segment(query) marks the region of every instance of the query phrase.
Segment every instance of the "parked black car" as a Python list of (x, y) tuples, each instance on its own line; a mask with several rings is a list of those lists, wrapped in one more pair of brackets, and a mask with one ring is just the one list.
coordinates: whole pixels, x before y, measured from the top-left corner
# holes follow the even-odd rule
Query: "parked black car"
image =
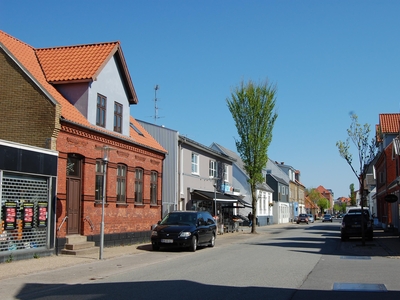
[(170, 213), (161, 220), (153, 230), (151, 236), (152, 249), (156, 251), (160, 249), (160, 247), (179, 247), (188, 248), (194, 252), (198, 246), (207, 246), (214, 247), (216, 238), (217, 226), (211, 214), (205, 211), (176, 211)]
[(364, 236), (369, 240), (373, 240), (373, 225), (367, 214), (361, 214), (361, 212), (357, 212), (355, 213), (347, 213), (343, 218), (341, 226), (341, 240), (344, 241), (351, 237), (362, 237), (362, 216), (364, 219)]

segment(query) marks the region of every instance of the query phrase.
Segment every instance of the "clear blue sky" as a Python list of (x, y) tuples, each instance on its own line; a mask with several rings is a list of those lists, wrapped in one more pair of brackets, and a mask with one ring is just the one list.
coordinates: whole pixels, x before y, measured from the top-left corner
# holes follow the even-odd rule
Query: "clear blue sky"
[[(268, 154), (271, 159), (290, 165), (301, 171), (301, 181), (307, 188), (321, 186), (333, 190), (335, 198), (349, 195), (349, 184), (354, 183), (358, 189), (356, 178), (347, 164), (339, 155), (336, 145), (337, 140), (345, 140), (350, 123), (349, 112), (356, 112), (361, 124), (370, 123), (373, 137), (380, 113), (398, 113), (400, 109), (399, 85), (400, 77), (400, 1), (370, 0), (258, 1), (251, 0), (241, 1), (173, 1), (130, 1), (114, 0), (60, 1), (48, 0), (28, 1), (0, 0), (0, 29), (37, 48), (114, 41), (119, 39), (140, 103), (130, 109), (132, 116), (138, 119), (163, 125), (208, 146), (214, 141), (236, 152), (234, 140), (238, 133), (226, 104), (226, 98), (230, 97), (232, 88), (244, 81), (252, 80), (258, 82), (268, 80), (277, 86), (277, 120)], [(158, 117), (155, 121), (154, 88), (157, 83), (159, 87), (157, 94)]]

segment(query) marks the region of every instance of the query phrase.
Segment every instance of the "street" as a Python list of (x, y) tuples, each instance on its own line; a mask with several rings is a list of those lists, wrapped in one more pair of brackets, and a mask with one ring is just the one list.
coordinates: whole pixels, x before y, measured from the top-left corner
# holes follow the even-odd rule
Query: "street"
[[(0, 294), (0, 299), (190, 299), (325, 299), (336, 299), (340, 297), (356, 299), (397, 299), (400, 295), (400, 283), (397, 276), (400, 265), (400, 260), (383, 257), (353, 256), (342, 253), (340, 237), (339, 222), (323, 223), (317, 221), (312, 224), (289, 225), (260, 227), (259, 234), (254, 235), (247, 233), (224, 234), (218, 237), (215, 248), (200, 248), (195, 253), (176, 249), (164, 250), (157, 252), (151, 251), (149, 245), (143, 245), (139, 254), (126, 256), (29, 275), (21, 276), (0, 281), (2, 287)], [(347, 244), (358, 242), (350, 240)]]

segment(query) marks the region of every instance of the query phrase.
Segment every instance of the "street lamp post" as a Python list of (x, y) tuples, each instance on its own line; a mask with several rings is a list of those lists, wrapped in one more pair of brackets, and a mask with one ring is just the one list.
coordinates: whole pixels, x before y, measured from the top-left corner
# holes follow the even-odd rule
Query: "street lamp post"
[(109, 155), (111, 148), (108, 146), (105, 146), (101, 147), (102, 154), (103, 170), (103, 179), (102, 200), (102, 209), (101, 216), (100, 237), (100, 246), (99, 259), (101, 260), (103, 259), (104, 239), (104, 212), (105, 208), (106, 190), (106, 182), (107, 170), (107, 166), (109, 159)]

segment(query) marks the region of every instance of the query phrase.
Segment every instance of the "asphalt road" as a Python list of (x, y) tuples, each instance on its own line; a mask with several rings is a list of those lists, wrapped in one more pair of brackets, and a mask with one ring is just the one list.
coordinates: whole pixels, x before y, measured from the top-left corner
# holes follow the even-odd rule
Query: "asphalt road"
[(365, 256), (349, 255), (341, 246), (338, 223), (316, 223), (307, 225), (270, 226), (259, 229), (259, 234), (255, 235), (246, 233), (228, 234), (218, 238), (216, 247), (200, 249), (194, 253), (178, 250), (170, 250), (155, 252), (144, 246), (141, 252), (133, 255), (127, 255), (103, 261), (98, 261), (1, 280), (0, 299), (191, 299), (317, 299), (377, 299), (400, 299), (400, 282), (397, 278), (400, 268), (400, 259), (394, 259), (378, 256)]

